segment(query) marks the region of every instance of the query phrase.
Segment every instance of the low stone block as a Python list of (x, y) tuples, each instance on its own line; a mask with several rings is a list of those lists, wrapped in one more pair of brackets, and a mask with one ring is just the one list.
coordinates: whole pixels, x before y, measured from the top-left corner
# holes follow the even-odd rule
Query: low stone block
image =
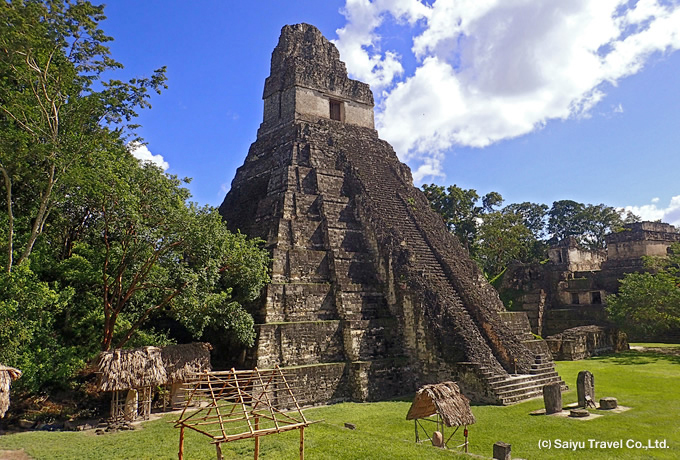
[(589, 411), (586, 409), (574, 409), (570, 410), (570, 417), (580, 418), (587, 417), (590, 415)]
[(493, 459), (500, 460), (511, 460), (511, 445), (503, 442), (496, 442), (493, 446)]
[(608, 410), (617, 408), (618, 404), (618, 402), (616, 398), (612, 397), (605, 397), (600, 399), (600, 409)]

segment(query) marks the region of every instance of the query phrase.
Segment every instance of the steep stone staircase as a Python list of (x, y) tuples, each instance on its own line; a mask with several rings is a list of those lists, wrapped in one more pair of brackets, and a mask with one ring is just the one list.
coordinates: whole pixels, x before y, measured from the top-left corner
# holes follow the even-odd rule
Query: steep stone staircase
[[(486, 349), (488, 358), (472, 364), (476, 369), (476, 374), (486, 385), (498, 404), (507, 405), (540, 396), (544, 385), (558, 381), (566, 390), (566, 386), (555, 370), (555, 366), (546, 344), (542, 339), (538, 339), (532, 334), (528, 320), (524, 311), (517, 315), (513, 312), (503, 317), (503, 321), (516, 336), (536, 355), (529, 374), (507, 374), (492, 356), (491, 351), (479, 335), (476, 346)], [(394, 189), (395, 173), (385, 175), (385, 168), (377, 168), (376, 162), (367, 157), (362, 157), (362, 164), (357, 166), (364, 174), (370, 176), (370, 181), (364, 180), (373, 202), (378, 202), (384, 216), (398, 216), (402, 217), (398, 224), (399, 232), (404, 238), (407, 246), (415, 258), (414, 264), (424, 278), (445, 287), (446, 302), (450, 308), (455, 309), (457, 314), (465, 317), (466, 321), (473, 322), (472, 318), (466, 310), (460, 297), (445, 274), (441, 265), (418, 225), (408, 210), (410, 203)], [(358, 157), (352, 157), (355, 162)]]

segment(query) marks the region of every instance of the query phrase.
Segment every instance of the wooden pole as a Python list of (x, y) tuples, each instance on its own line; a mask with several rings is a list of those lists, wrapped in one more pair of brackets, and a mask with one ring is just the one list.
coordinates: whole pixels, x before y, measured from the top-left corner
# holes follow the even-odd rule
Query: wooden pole
[(300, 460), (304, 460), (304, 426), (300, 428)]
[[(260, 443), (259, 436), (255, 435), (254, 442), (255, 442), (254, 451), (254, 460), (258, 460), (259, 454)], [(255, 428), (255, 432), (259, 430), (259, 417), (255, 417), (254, 424)]]
[(180, 431), (179, 445), (179, 449), (178, 456), (179, 460), (183, 460), (184, 446), (184, 426), (181, 426)]
[(466, 454), (468, 451), (468, 432), (467, 427), (465, 424), (464, 429), (465, 445), (464, 445)]
[(221, 448), (221, 444), (219, 442), (215, 444), (216, 448), (217, 460), (223, 460), (224, 458), (222, 454)]

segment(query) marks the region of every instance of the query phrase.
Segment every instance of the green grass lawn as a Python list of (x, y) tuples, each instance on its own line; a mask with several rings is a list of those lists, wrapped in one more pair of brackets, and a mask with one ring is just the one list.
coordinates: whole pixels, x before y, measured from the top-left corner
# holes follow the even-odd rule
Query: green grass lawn
[[(574, 362), (558, 362), (558, 371), (571, 389), (562, 396), (565, 405), (576, 401), (576, 377), (579, 371), (588, 370), (594, 374), (596, 397), (615, 396), (620, 404), (632, 409), (621, 413), (606, 413), (597, 419), (583, 420), (545, 416), (530, 416), (530, 412), (543, 407), (542, 399), (537, 399), (508, 407), (486, 406), (472, 407), (478, 423), (470, 427), (470, 452), (491, 458), (493, 442), (502, 441), (512, 444), (513, 457), (532, 459), (554, 458), (631, 459), (657, 458), (676, 459), (680, 456), (680, 357), (658, 352), (631, 351), (615, 355)], [(305, 410), (308, 419), (324, 421), (311, 425), (305, 432), (306, 459), (411, 459), (466, 458), (453, 452), (414, 443), (414, 424), (404, 419), (411, 402), (405, 400), (375, 403), (347, 403)], [(139, 430), (97, 436), (92, 432), (27, 432), (0, 437), (0, 449), (24, 449), (32, 457), (38, 459), (176, 459), (179, 433), (170, 422), (173, 417), (167, 416), (160, 420), (144, 423)], [(295, 459), (298, 455), (299, 431), (261, 437), (261, 459)], [(215, 450), (205, 436), (189, 431), (185, 440), (185, 459), (215, 459)], [(222, 445), (225, 458), (253, 458), (253, 440), (244, 440)], [(625, 448), (628, 439), (646, 444), (651, 440), (667, 441), (668, 449), (643, 450)], [(588, 439), (610, 442), (622, 440), (625, 447), (618, 449), (590, 449)], [(556, 440), (587, 443), (584, 450), (575, 451), (554, 448)], [(549, 450), (539, 448), (539, 441), (552, 441), (553, 448)], [(354, 423), (358, 429), (352, 431), (344, 427), (345, 422)]]

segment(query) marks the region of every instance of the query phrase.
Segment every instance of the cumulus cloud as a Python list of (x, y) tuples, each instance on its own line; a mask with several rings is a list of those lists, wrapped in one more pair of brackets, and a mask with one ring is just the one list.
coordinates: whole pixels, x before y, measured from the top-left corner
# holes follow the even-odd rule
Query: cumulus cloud
[(129, 146), (130, 152), (139, 160), (143, 162), (150, 162), (157, 165), (165, 171), (169, 168), (169, 163), (165, 161), (162, 155), (158, 154), (154, 155), (150, 151), (146, 145), (136, 143)]
[(668, 223), (680, 228), (680, 194), (672, 197), (667, 207), (658, 207), (659, 198), (653, 198), (649, 204), (638, 206), (626, 206), (624, 210), (630, 211), (639, 216), (644, 220), (654, 221), (659, 220)]
[(392, 15), (397, 21), (413, 24), (424, 17), (430, 10), (418, 1), (408, 0), (347, 0), (342, 12), (347, 20), (346, 26), (337, 30), (338, 40), (334, 41), (351, 72), (354, 77), (370, 84), (374, 91), (382, 89), (403, 73), (403, 69), (399, 54), (389, 50), (382, 53), (380, 44), (381, 36), (376, 32), (387, 14)]
[[(639, 72), (653, 54), (671, 52), (680, 48), (680, 1), (574, 0), (567, 2), (559, 0), (447, 0), (347, 0), (344, 11), (347, 23), (338, 33), (337, 45), (352, 76), (370, 83), (378, 96), (376, 123), (382, 137), (392, 143), (401, 158), (426, 175), (441, 175), (442, 153), (457, 145), (483, 147), (504, 139), (514, 138), (541, 128), (550, 120), (590, 116), (590, 111), (605, 95), (608, 85), (616, 85), (620, 79)], [(406, 30), (412, 32), (412, 53), (418, 65), (410, 75), (405, 75), (399, 52), (381, 49), (386, 45), (380, 34), (382, 23), (390, 15)], [(613, 111), (620, 112), (624, 107), (618, 106)]]

